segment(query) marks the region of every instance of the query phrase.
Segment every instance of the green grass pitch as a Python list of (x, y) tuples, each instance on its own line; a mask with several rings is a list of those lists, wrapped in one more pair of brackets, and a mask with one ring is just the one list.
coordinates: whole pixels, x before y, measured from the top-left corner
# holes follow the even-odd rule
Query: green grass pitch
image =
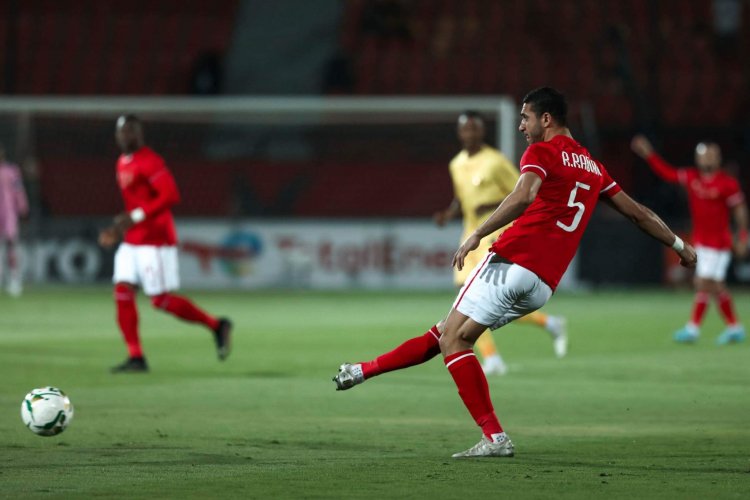
[[(489, 381), (499, 419), (516, 444), (516, 458), (455, 461), (449, 455), (474, 444), (480, 436), (440, 359), (397, 373), (385, 374), (347, 392), (336, 392), (330, 379), (341, 362), (369, 359), (426, 330), (447, 311), (453, 297), (451, 293), (190, 293), (191, 297), (211, 311), (229, 314), (236, 322), (234, 352), (224, 364), (217, 361), (210, 334), (155, 311), (140, 297), (142, 336), (152, 373), (110, 376), (107, 368), (125, 358), (125, 349), (115, 328), (111, 291), (105, 287), (31, 290), (20, 299), (0, 298), (0, 497), (9, 498), (484, 498), (748, 498), (750, 494), (750, 345), (717, 346), (712, 342), (722, 326), (712, 304), (698, 345), (674, 345), (670, 333), (685, 320), (692, 298), (690, 292), (648, 291), (563, 294), (552, 298), (546, 310), (568, 316), (571, 340), (569, 357), (557, 361), (546, 333), (529, 326), (510, 325), (495, 334), (512, 372)], [(19, 414), (21, 400), (28, 390), (45, 384), (63, 387), (75, 405), (75, 418), (65, 434), (49, 438), (37, 437), (23, 427)], [(740, 315), (750, 319), (750, 294), (735, 294)]]

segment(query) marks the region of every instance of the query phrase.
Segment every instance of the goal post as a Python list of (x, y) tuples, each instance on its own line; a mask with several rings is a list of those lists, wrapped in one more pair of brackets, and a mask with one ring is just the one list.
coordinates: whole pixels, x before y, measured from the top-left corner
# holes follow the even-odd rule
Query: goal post
[(388, 96), (370, 97), (293, 97), (259, 96), (253, 97), (0, 97), (0, 116), (14, 117), (17, 144), (32, 144), (26, 135), (33, 133), (34, 117), (110, 119), (122, 113), (135, 113), (145, 118), (166, 122), (191, 123), (219, 123), (226, 122), (260, 124), (324, 125), (329, 124), (387, 124), (453, 122), (460, 112), (469, 109), (477, 111), (496, 124), (494, 144), (512, 160), (516, 160), (519, 141), (515, 128), (518, 106), (509, 96), (463, 97), (392, 97)]

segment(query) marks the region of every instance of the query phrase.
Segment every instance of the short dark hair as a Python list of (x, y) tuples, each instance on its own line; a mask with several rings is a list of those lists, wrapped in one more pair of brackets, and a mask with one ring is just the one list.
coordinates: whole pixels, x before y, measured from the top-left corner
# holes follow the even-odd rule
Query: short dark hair
[(568, 108), (566, 100), (563, 94), (554, 88), (548, 87), (540, 87), (529, 92), (523, 99), (523, 104), (529, 104), (534, 113), (539, 117), (545, 113), (549, 113), (558, 124), (562, 126), (567, 126), (567, 114)]
[(461, 127), (467, 124), (471, 120), (475, 121), (479, 125), (483, 127), (485, 122), (483, 118), (477, 111), (473, 110), (465, 110), (459, 115), (458, 120), (458, 126)]
[(462, 112), (459, 116), (459, 118), (464, 117), (467, 119), (477, 119), (483, 121), (485, 121), (484, 120), (481, 114), (475, 110), (467, 109)]
[(123, 122), (128, 123), (140, 124), (141, 120), (134, 114), (129, 114), (131, 113), (127, 114), (123, 114), (120, 118)]

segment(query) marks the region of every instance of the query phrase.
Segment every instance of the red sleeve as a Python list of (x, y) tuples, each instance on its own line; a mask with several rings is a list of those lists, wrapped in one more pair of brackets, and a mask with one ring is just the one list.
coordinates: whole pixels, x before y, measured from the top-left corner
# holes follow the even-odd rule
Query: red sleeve
[(603, 177), (602, 188), (599, 194), (600, 198), (605, 196), (611, 198), (623, 190), (617, 183), (610, 175), (602, 163), (597, 162), (598, 165)]
[(526, 150), (522, 156), (520, 163), (520, 173), (522, 174), (528, 172), (538, 175), (543, 180), (545, 180), (548, 174), (547, 168), (543, 167), (545, 163), (543, 156), (544, 152), (542, 148), (536, 145), (531, 145)]
[(646, 160), (649, 165), (656, 175), (668, 182), (675, 183), (685, 183), (681, 175), (680, 176), (680, 171), (670, 164), (654, 151)]
[(740, 204), (744, 201), (744, 195), (740, 188), (739, 184), (735, 178), (727, 176), (727, 181), (725, 184), (724, 194), (726, 198), (726, 202), (729, 207), (734, 207)]
[(173, 176), (166, 166), (163, 160), (159, 157), (155, 157), (152, 161), (148, 162), (144, 167), (142, 172), (147, 181), (156, 194), (154, 198), (141, 207), (144, 211), (147, 218), (151, 217), (169, 209), (180, 201), (179, 191)]

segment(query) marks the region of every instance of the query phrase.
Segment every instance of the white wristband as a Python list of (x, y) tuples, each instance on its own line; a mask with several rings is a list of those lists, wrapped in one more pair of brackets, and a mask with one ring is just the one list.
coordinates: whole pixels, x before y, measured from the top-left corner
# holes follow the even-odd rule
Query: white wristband
[(672, 243), (672, 248), (677, 252), (681, 252), (684, 248), (684, 242), (679, 236), (675, 235), (675, 240), (673, 244)]
[(141, 208), (140, 207), (133, 210), (129, 213), (130, 217), (134, 223), (138, 223), (144, 220), (145, 220), (146, 216), (145, 211)]

